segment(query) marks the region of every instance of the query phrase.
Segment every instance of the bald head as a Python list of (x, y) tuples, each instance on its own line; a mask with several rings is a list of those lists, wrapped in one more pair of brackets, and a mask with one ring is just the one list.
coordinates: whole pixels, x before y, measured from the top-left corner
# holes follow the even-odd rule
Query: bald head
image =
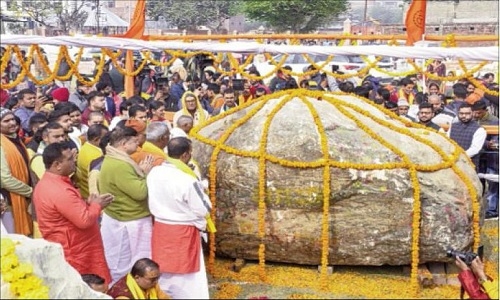
[(191, 116), (183, 115), (181, 116), (180, 116), (176, 123), (177, 127), (182, 129), (188, 135), (193, 126), (194, 122), (192, 117)]

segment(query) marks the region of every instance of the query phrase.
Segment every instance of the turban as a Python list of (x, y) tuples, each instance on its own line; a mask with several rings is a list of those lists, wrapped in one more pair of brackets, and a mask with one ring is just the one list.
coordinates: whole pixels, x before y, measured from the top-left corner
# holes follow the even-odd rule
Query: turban
[(67, 102), (69, 98), (70, 94), (68, 89), (64, 87), (60, 87), (62, 88), (58, 88), (53, 91), (52, 90), (51, 96), (54, 97), (52, 98), (61, 102)]

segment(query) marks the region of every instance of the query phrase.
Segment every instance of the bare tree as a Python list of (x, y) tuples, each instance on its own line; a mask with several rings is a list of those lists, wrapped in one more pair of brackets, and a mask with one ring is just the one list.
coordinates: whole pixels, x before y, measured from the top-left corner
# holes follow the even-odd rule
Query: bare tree
[(82, 8), (86, 4), (82, 1), (75, 2), (71, 1), (66, 1), (66, 6), (61, 2), (56, 2), (49, 0), (31, 0), (29, 1), (23, 1), (20, 5), (16, 2), (12, 3), (11, 9), (18, 12), (29, 16), (35, 22), (47, 27), (51, 27), (55, 20), (55, 22), (63, 34), (68, 34), (71, 29), (78, 29), (82, 27), (88, 15)]

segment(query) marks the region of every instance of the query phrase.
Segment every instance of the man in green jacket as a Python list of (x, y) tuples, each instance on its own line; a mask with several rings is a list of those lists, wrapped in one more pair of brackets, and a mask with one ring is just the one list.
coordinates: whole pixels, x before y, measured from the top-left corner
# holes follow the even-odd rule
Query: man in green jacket
[(139, 143), (136, 130), (128, 127), (116, 127), (110, 135), (110, 144), (106, 148), (106, 154), (101, 169), (99, 180), (99, 189), (101, 193), (109, 193), (115, 196), (113, 203), (104, 209), (101, 225), (101, 232), (105, 250), (105, 254), (112, 278), (112, 284), (127, 274), (136, 260), (143, 258), (151, 258), (151, 250), (152, 219), (148, 206), (147, 197), (146, 176), (153, 166), (153, 156), (148, 156), (138, 164), (133, 161), (129, 155), (135, 152)]

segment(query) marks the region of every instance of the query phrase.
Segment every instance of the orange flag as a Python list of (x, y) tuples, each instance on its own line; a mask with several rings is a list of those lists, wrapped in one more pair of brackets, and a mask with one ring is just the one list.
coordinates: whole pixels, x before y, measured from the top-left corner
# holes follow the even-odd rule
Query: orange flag
[[(145, 27), (146, 11), (146, 0), (137, 0), (136, 8), (135, 8), (132, 20), (128, 30), (122, 37), (135, 39), (139, 39), (143, 38), (144, 31)], [(134, 77), (126, 75), (124, 85), (126, 98), (128, 99), (134, 95)], [(133, 59), (133, 50), (128, 50), (126, 54), (126, 60), (125, 67), (128, 72), (132, 72), (134, 64)]]
[(422, 36), (425, 32), (426, 7), (426, 0), (412, 0), (412, 2), (407, 13), (405, 22), (407, 37), (406, 45), (411, 46), (417, 41), (422, 40)]
[(146, 0), (138, 0), (136, 5), (131, 23), (128, 30), (122, 37), (129, 38), (138, 39), (142, 39), (145, 27), (146, 15)]

